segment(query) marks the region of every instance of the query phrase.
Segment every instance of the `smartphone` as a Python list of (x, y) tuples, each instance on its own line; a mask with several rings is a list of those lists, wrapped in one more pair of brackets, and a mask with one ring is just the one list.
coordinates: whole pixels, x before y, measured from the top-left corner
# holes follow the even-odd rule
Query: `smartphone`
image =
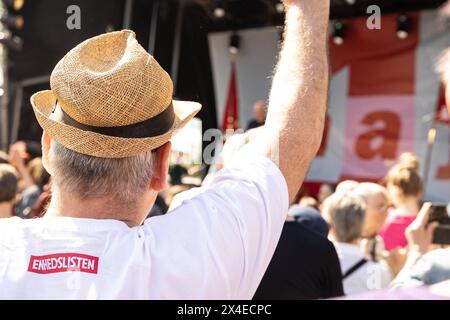
[(433, 243), (443, 245), (450, 245), (450, 217), (448, 213), (446, 204), (432, 204), (431, 209), (430, 215), (428, 223), (435, 222), (435, 221), (439, 223), (439, 226), (435, 230), (433, 236)]

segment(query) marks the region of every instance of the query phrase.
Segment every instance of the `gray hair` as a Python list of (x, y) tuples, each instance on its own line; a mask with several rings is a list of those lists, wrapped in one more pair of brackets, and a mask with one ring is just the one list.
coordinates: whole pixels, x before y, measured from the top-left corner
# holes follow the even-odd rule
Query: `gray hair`
[(346, 193), (335, 193), (326, 200), (327, 203), (326, 208), (326, 214), (330, 219), (335, 234), (336, 240), (340, 242), (349, 243), (360, 238), (361, 237), (366, 209), (366, 202), (363, 197), (354, 192), (348, 192)]
[(366, 201), (370, 202), (370, 198), (376, 195), (382, 195), (387, 199), (389, 199), (389, 195), (385, 187), (382, 186), (378, 184), (369, 182), (365, 182), (361, 183), (353, 189), (354, 192), (359, 195), (363, 197)]
[(68, 194), (73, 194), (81, 199), (92, 199), (96, 198), (111, 199), (112, 205), (120, 204), (122, 207), (131, 208), (135, 205), (137, 199), (149, 188), (149, 183), (153, 174), (154, 155), (152, 151), (146, 152), (133, 157), (121, 158), (102, 158), (94, 157), (82, 154), (69, 149), (52, 139), (49, 157), (51, 166), (52, 182), (53, 186), (62, 192)]

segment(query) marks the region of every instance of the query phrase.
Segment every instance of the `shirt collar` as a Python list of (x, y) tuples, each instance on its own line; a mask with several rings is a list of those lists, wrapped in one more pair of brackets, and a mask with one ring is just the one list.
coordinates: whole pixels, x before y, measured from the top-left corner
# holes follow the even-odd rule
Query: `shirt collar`
[(355, 244), (345, 243), (344, 243), (339, 242), (335, 243), (336, 250), (340, 253), (339, 254), (345, 255), (358, 256), (363, 256), (363, 254), (359, 246)]

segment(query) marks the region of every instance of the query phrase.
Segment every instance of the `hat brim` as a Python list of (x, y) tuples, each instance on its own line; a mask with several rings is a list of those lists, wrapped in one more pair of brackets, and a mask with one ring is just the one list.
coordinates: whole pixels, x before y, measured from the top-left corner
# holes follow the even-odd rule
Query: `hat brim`
[(183, 101), (173, 101), (175, 119), (172, 128), (164, 134), (157, 136), (145, 138), (126, 138), (116, 137), (100, 134), (95, 132), (82, 130), (74, 127), (51, 119), (50, 116), (54, 110), (57, 100), (57, 98), (51, 90), (46, 90), (35, 93), (30, 100), (37, 119), (41, 127), (55, 140), (67, 148), (80, 153), (96, 157), (109, 158), (123, 158), (137, 155), (157, 148), (166, 143), (172, 137), (176, 134), (200, 111), (201, 107), (199, 103)]

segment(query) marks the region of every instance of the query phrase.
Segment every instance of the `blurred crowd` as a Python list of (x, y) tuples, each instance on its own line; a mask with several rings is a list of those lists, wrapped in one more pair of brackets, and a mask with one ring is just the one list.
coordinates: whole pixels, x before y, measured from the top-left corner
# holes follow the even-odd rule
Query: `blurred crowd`
[[(256, 294), (255, 299), (305, 299), (328, 298), (365, 293), (369, 291), (414, 286), (430, 285), (450, 279), (450, 249), (442, 245), (433, 244), (426, 227), (429, 223), (429, 203), (423, 204), (424, 186), (419, 172), (420, 162), (415, 154), (405, 153), (400, 156), (396, 164), (391, 167), (385, 178), (377, 183), (347, 180), (334, 184), (328, 183), (322, 184), (316, 196), (306, 195), (302, 189), (290, 207), (278, 247)], [(40, 143), (20, 141), (10, 146), (9, 154), (0, 153), (0, 217), (5, 218), (16, 216), (26, 219), (42, 217), (50, 197), (51, 178), (42, 165)], [(205, 190), (212, 176), (229, 162), (257, 129), (253, 129), (244, 134), (235, 134), (228, 139), (217, 160), (203, 180), (205, 168), (201, 166), (186, 167), (179, 163), (171, 164), (169, 171), (169, 188), (159, 194), (155, 204), (149, 213), (148, 218), (165, 214)], [(420, 255), (411, 263), (411, 255), (417, 253), (419, 247)]]
[[(398, 297), (428, 298), (432, 299), (444, 296), (428, 290), (444, 282), (447, 295), (450, 282), (445, 283), (450, 277), (450, 248), (445, 243), (436, 241), (434, 232), (441, 225), (447, 225), (446, 236), (450, 236), (450, 217), (447, 203), (440, 208), (446, 208), (440, 211), (440, 216), (433, 215), (433, 209), (438, 206), (425, 201), (424, 182), (421, 176), (421, 164), (418, 157), (411, 153), (404, 153), (399, 156), (395, 163), (388, 171), (385, 177), (379, 181), (359, 181), (347, 180), (336, 183), (323, 183), (316, 194), (307, 193), (305, 189), (300, 189), (293, 203), (289, 204), (289, 208), (277, 246), (263, 277), (259, 285), (253, 298), (257, 300), (276, 299), (321, 299), (338, 298), (346, 296), (353, 298), (361, 297), (366, 299), (392, 297), (391, 292), (398, 292)], [(216, 294), (205, 297), (222, 296), (229, 297), (221, 292), (214, 292), (214, 286), (217, 279), (227, 278), (231, 273), (240, 274), (238, 280), (225, 282), (227, 291), (231, 285), (238, 287), (245, 277), (251, 279), (254, 274), (258, 274), (258, 267), (268, 261), (260, 258), (266, 252), (263, 243), (276, 244), (275, 233), (270, 222), (263, 221), (261, 229), (259, 233), (254, 230), (253, 238), (248, 236), (256, 221), (248, 219), (248, 225), (242, 225), (242, 221), (238, 219), (231, 224), (235, 229), (229, 227), (230, 235), (234, 237), (235, 247), (242, 248), (242, 257), (253, 249), (254, 258), (246, 260), (242, 258), (242, 267), (237, 263), (232, 272), (222, 267), (230, 255), (229, 247), (230, 238), (227, 233), (225, 243), (214, 238), (215, 233), (222, 233), (212, 227), (208, 231), (208, 227), (227, 223), (227, 219), (219, 220), (214, 224), (213, 218), (222, 217), (234, 209), (239, 215), (242, 210), (245, 217), (247, 212), (245, 203), (251, 203), (250, 208), (261, 208), (257, 211), (281, 211), (286, 212), (276, 195), (276, 187), (266, 189), (266, 197), (258, 198), (262, 192), (259, 188), (276, 181), (274, 177), (269, 178), (269, 174), (260, 168), (254, 172), (255, 175), (268, 174), (261, 179), (264, 183), (258, 184), (258, 179), (252, 177), (253, 184), (241, 176), (241, 171), (237, 170), (234, 178), (239, 184), (223, 184), (209, 190), (209, 186), (214, 186), (214, 176), (220, 180), (219, 171), (225, 167), (232, 167), (232, 163), (245, 146), (258, 135), (266, 120), (267, 108), (263, 101), (257, 101), (253, 107), (254, 117), (247, 125), (246, 133), (237, 133), (228, 137), (223, 147), (216, 156), (216, 161), (209, 167), (202, 165), (194, 165), (186, 166), (178, 161), (174, 161), (169, 168), (168, 188), (163, 188), (164, 183), (159, 181), (154, 194), (159, 193), (153, 206), (147, 216), (148, 226), (151, 235), (150, 239), (160, 240), (152, 243), (151, 248), (156, 247), (156, 243), (168, 246), (154, 252), (145, 247), (149, 243), (142, 240), (140, 232), (136, 238), (132, 231), (126, 241), (122, 241), (125, 233), (116, 233), (118, 241), (113, 241), (109, 248), (117, 246), (117, 255), (108, 252), (108, 273), (104, 273), (100, 280), (108, 280), (105, 287), (110, 285), (109, 281), (113, 282), (119, 278), (120, 286), (127, 286), (126, 279), (133, 279), (135, 270), (139, 270), (145, 275), (134, 277), (139, 281), (146, 278), (145, 271), (150, 279), (153, 272), (162, 271), (164, 282), (154, 278), (155, 282), (151, 287), (151, 291), (157, 292), (161, 288), (160, 297), (175, 296), (170, 290), (185, 291), (183, 296), (194, 297), (191, 293), (187, 294), (190, 288), (178, 288), (168, 282), (181, 279), (188, 283), (192, 273), (200, 275), (201, 281), (194, 283), (200, 287), (207, 284), (205, 292)], [(50, 202), (52, 178), (50, 173), (45, 170), (43, 162), (40, 142), (18, 141), (10, 146), (8, 153), (0, 152), (0, 218), (18, 217), (24, 219), (31, 219), (43, 217)], [(199, 249), (200, 254), (189, 261), (199, 257), (200, 263), (188, 265), (171, 265), (171, 255), (191, 258), (184, 255), (185, 251), (193, 250), (188, 246), (170, 245), (170, 241), (174, 241), (177, 236), (185, 241), (191, 237), (183, 237), (176, 232), (184, 231), (187, 220), (183, 220), (184, 224), (172, 229), (172, 233), (166, 233), (166, 227), (181, 218), (192, 219), (192, 226), (202, 225), (202, 228), (186, 229), (204, 232), (206, 236), (196, 238), (194, 234), (190, 235), (194, 239), (195, 251)], [(148, 258), (133, 264), (129, 260), (129, 265), (119, 262), (116, 269), (110, 267), (117, 261), (116, 257), (123, 257), (124, 246), (127, 242), (136, 253), (143, 251), (135, 248), (145, 248), (154, 255), (155, 261)], [(81, 156), (78, 163), (83, 163), (80, 159), (100, 159), (96, 154), (87, 156), (76, 152), (68, 147), (59, 146), (59, 152), (55, 152), (54, 148), (58, 148), (57, 142), (52, 142), (57, 147), (52, 147), (53, 153), (61, 156), (64, 150), (75, 156)], [(57, 199), (57, 184), (67, 180), (60, 170), (59, 176), (55, 170), (59, 166), (55, 165), (51, 169), (54, 173), (54, 200)], [(90, 247), (101, 239), (98, 252), (103, 252), (110, 235), (103, 239), (94, 234), (95, 240), (82, 244)], [(293, 163), (291, 170), (284, 169), (283, 173), (285, 177), (293, 172), (297, 172), (299, 165), (286, 153), (283, 155)], [(205, 197), (195, 205), (189, 206), (189, 201), (207, 190), (211, 199)], [(78, 191), (80, 203), (84, 202), (87, 198), (86, 193), (98, 190), (82, 187), (82, 194)], [(178, 210), (178, 215), (171, 216), (169, 212), (182, 205), (192, 214), (186, 218), (185, 212)], [(13, 270), (14, 277), (4, 277), (6, 283), (12, 283), (11, 288), (15, 288), (17, 279), (25, 277), (15, 275)], [(216, 195), (224, 192), (231, 188), (233, 197), (220, 199)], [(96, 176), (97, 180), (107, 186), (115, 185), (111, 181), (119, 183), (118, 179), (101, 181), (101, 177)], [(133, 287), (125, 293), (124, 297), (132, 297), (136, 291), (139, 298), (140, 291)], [(204, 276), (203, 272), (216, 262), (220, 266)], [(167, 144), (158, 152), (158, 157), (163, 158), (164, 150), (169, 150), (171, 145)], [(207, 214), (204, 220), (193, 220), (202, 216), (196, 213), (204, 209)], [(144, 161), (137, 167), (135, 176), (139, 176), (141, 168), (149, 163)], [(130, 189), (120, 201), (129, 200), (130, 196), (135, 190)], [(86, 176), (97, 169), (94, 165), (84, 171)], [(123, 195), (123, 188), (118, 188), (113, 195)], [(154, 218), (166, 214), (168, 223), (165, 225), (164, 219)], [(105, 166), (102, 174), (113, 172), (109, 167)], [(73, 197), (73, 193), (63, 193), (66, 199)], [(152, 262), (152, 268), (143, 268), (148, 261)], [(217, 259), (218, 251), (226, 258), (222, 260)], [(244, 189), (233, 194), (234, 190), (230, 186)], [(289, 67), (292, 60), (286, 59), (285, 68)], [(284, 216), (277, 221), (271, 221), (281, 224), (284, 220)], [(78, 176), (72, 174), (73, 181), (80, 180)], [(143, 218), (147, 213), (150, 204), (143, 211)], [(18, 234), (8, 234), (12, 240)], [(106, 201), (102, 205), (114, 198), (105, 197)], [(204, 204), (210, 202), (215, 204), (210, 207)], [(126, 276), (129, 269), (132, 276), (128, 278)], [(173, 248), (180, 248), (179, 252), (173, 252)], [(12, 260), (10, 256), (6, 255), (8, 263)], [(296, 37), (298, 32), (293, 32), (291, 37)], [(254, 199), (264, 199), (269, 202), (258, 201)], [(157, 219), (163, 227), (158, 228)], [(28, 290), (30, 284), (23, 282)], [(242, 170), (251, 170), (243, 165)], [(271, 194), (275, 194), (274, 199), (269, 199)], [(130, 260), (133, 255), (124, 255)], [(134, 269), (128, 266), (138, 266), (139, 269)], [(221, 206), (222, 213), (215, 207)], [(234, 206), (226, 207), (232, 201)], [(271, 231), (274, 237), (267, 237)], [(292, 43), (300, 43), (293, 38)], [(261, 215), (264, 219), (271, 215)], [(181, 272), (181, 277), (173, 276)], [(50, 284), (52, 279), (45, 278)], [(51, 149), (47, 142), (47, 151)], [(292, 195), (297, 191), (297, 184)], [(212, 261), (205, 258), (212, 256)], [(45, 149), (45, 139), (43, 139), (44, 151)], [(264, 237), (271, 238), (265, 242)], [(161, 268), (155, 267), (158, 262)], [(307, 10), (308, 6), (304, 6), (303, 10)], [(278, 208), (272, 204), (280, 204)], [(258, 262), (251, 265), (252, 260)], [(300, 180), (294, 175), (295, 181)], [(232, 295), (240, 297), (247, 295)], [(288, 185), (288, 178), (284, 182)], [(170, 288), (167, 292), (163, 288)], [(38, 241), (29, 241), (33, 244)], [(113, 278), (107, 279), (110, 274)], [(322, 18), (329, 19), (327, 15)], [(287, 108), (284, 113), (288, 115)], [(79, 210), (83, 213), (85, 208)], [(55, 295), (60, 293), (55, 290)], [(292, 129), (292, 125), (286, 129)], [(67, 245), (64, 240), (63, 246)], [(250, 190), (245, 193), (246, 188)]]
[(5, 218), (15, 216), (23, 218), (32, 218), (42, 216), (49, 199), (49, 188), (50, 176), (43, 166), (41, 156), (41, 147), (39, 143), (31, 142), (19, 141), (10, 146), (9, 153), (0, 151), (0, 217)]
[[(389, 170), (385, 178), (377, 183), (346, 180), (336, 184), (322, 184), (316, 198), (308, 196), (297, 197), (298, 201), (291, 206), (288, 219), (294, 221), (327, 237), (333, 244), (339, 260), (340, 274), (342, 274), (343, 294), (350, 295), (361, 294), (368, 291), (415, 286), (432, 285), (450, 279), (450, 249), (446, 245), (433, 243), (433, 232), (437, 226), (437, 220), (448, 222), (448, 208), (442, 217), (432, 217), (432, 204), (424, 202), (424, 185), (419, 173), (420, 163), (418, 157), (411, 153), (403, 153)], [(336, 295), (340, 292), (335, 292), (331, 295)]]

